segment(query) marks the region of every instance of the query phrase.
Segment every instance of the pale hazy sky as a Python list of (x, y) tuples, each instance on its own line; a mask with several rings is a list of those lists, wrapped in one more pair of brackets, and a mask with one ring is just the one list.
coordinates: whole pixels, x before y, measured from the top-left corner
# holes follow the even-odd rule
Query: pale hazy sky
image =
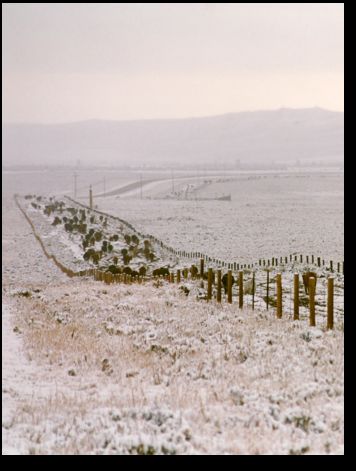
[(340, 3), (194, 4), (31, 4), (3, 4), (3, 122), (63, 122), (96, 118), (113, 119), (167, 118), (211, 115), (229, 112), (286, 107), (300, 108), (317, 106), (334, 110), (343, 110), (344, 94), (344, 4)]

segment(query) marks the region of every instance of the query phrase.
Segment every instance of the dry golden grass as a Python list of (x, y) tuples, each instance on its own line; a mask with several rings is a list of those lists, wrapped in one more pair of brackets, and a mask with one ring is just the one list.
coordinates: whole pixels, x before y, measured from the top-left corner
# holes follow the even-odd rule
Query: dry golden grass
[[(173, 285), (156, 288), (150, 286), (106, 286), (100, 283), (78, 280), (70, 283), (46, 288), (37, 296), (16, 298), (17, 323), (29, 354), (42, 369), (40, 380), (48, 383), (49, 391), (38, 395), (36, 400), (25, 398), (12, 427), (26, 438), (26, 452), (71, 454), (90, 453), (162, 452), (160, 439), (165, 450), (181, 453), (247, 453), (252, 454), (287, 453), (342, 453), (343, 447), (343, 377), (343, 337), (341, 329), (326, 333), (319, 329), (310, 329), (304, 321), (296, 322), (286, 318), (277, 321), (273, 314), (239, 310), (236, 305), (199, 302), (184, 295)], [(143, 413), (155, 413), (167, 409), (172, 416), (160, 428), (143, 417)], [(112, 418), (112, 410), (124, 416), (116, 423)], [(170, 434), (175, 445), (167, 449)], [(55, 381), (57, 385), (54, 391), (49, 385)]]

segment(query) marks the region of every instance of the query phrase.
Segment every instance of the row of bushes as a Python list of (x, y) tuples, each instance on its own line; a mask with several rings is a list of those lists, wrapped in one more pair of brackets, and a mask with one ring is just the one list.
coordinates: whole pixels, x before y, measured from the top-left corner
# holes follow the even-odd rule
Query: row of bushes
[[(64, 228), (68, 233), (77, 232), (83, 235), (81, 242), (84, 251), (83, 258), (87, 261), (91, 261), (97, 265), (105, 253), (111, 253), (114, 249), (113, 245), (109, 242), (115, 242), (119, 240), (119, 234), (113, 234), (107, 238), (110, 240), (103, 240), (104, 236), (102, 231), (91, 228), (87, 230), (86, 218), (88, 217), (91, 224), (96, 224), (95, 215), (91, 214), (90, 211), (82, 208), (78, 209), (74, 207), (68, 207), (64, 209), (73, 217), (63, 216), (61, 219), (57, 214), (51, 224), (54, 226), (64, 223)], [(143, 247), (139, 248), (140, 240), (136, 234), (125, 234), (124, 239), (128, 247), (121, 250), (122, 262), (127, 267), (133, 258), (141, 254), (145, 257), (147, 261), (152, 262), (156, 259), (155, 255), (151, 248), (151, 243), (148, 239), (143, 241)], [(65, 204), (61, 201), (51, 201), (51, 204), (47, 204), (44, 209), (44, 213), (49, 216), (53, 211), (60, 211), (62, 214)], [(104, 228), (107, 224), (107, 217), (101, 214), (98, 217)], [(117, 270), (118, 258), (116, 255), (113, 259), (113, 265)], [(98, 242), (102, 242), (100, 250), (95, 250), (94, 246)]]
[(143, 266), (140, 267), (138, 271), (134, 270), (127, 266), (125, 267), (119, 267), (115, 265), (109, 265), (106, 270), (107, 271), (113, 274), (127, 274), (133, 276), (145, 276), (147, 272), (147, 267)]

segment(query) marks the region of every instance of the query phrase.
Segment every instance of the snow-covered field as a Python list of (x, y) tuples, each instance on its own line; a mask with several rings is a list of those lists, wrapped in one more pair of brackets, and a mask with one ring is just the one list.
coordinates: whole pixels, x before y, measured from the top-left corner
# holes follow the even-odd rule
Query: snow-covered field
[[(21, 338), (26, 348), (26, 362), (16, 355), (17, 366), (6, 363), (13, 373), (5, 372), (6, 394), (17, 397), (17, 407), (8, 413), (3, 423), (5, 445), (24, 453), (43, 454), (52, 453), (151, 453), (266, 454), (343, 453), (343, 333), (341, 329), (330, 332), (309, 328), (305, 322), (277, 321), (272, 314), (238, 310), (236, 306), (208, 304), (187, 297), (174, 286), (109, 286), (81, 280), (69, 283), (54, 283), (50, 286), (25, 285), (31, 296), (25, 297), (22, 291), (11, 291), (9, 305), (13, 315), (12, 324), (17, 334), (10, 331), (7, 335)], [(31, 378), (26, 385), (20, 381)]]
[[(344, 259), (343, 198), (343, 173), (272, 173), (260, 175), (239, 175), (230, 181), (206, 185), (194, 195), (192, 201), (164, 199), (171, 191), (172, 184), (155, 186), (151, 191), (144, 190), (142, 200), (139, 194), (117, 197), (97, 198), (95, 202), (99, 209), (119, 216), (129, 221), (140, 230), (152, 234), (178, 250), (197, 251), (228, 261), (236, 261), (240, 263), (250, 263), (262, 258), (281, 257), (291, 253), (312, 254), (329, 260), (340, 261)], [(231, 195), (231, 201), (197, 201), (195, 197), (213, 197), (227, 193)], [(176, 191), (187, 183), (182, 183), (179, 187), (176, 181), (175, 186)]]
[[(99, 268), (106, 271), (109, 265), (118, 272), (124, 269), (123, 257), (121, 253), (122, 248), (129, 248), (123, 237), (132, 231), (122, 223), (110, 217), (99, 216), (95, 211), (84, 210), (70, 199), (63, 198), (29, 197), (18, 199), (20, 205), (29, 217), (48, 252), (56, 256), (66, 267), (76, 271), (92, 268)], [(304, 273), (309, 270), (316, 271), (318, 279), (316, 294), (316, 313), (325, 318), (326, 312), (327, 279), (331, 274), (329, 265), (318, 267), (309, 260), (308, 264), (305, 259), (301, 264), (299, 255), (296, 262), (288, 257), (286, 264), (284, 257), (278, 267), (268, 267), (269, 279), (268, 296), (272, 305), (276, 303), (276, 273), (282, 273), (283, 297), (283, 312), (293, 317), (293, 278), (295, 272)], [(150, 276), (154, 268), (167, 267), (174, 272), (178, 268), (188, 268), (192, 262), (199, 265), (199, 261), (177, 256), (160, 247), (158, 243), (152, 243), (151, 249), (155, 255), (154, 261), (150, 261), (139, 251), (129, 262), (130, 268), (137, 270), (142, 266)], [(267, 276), (266, 269), (256, 263), (253, 269), (244, 269), (244, 277), (245, 287), (251, 286), (245, 293), (245, 304), (262, 309), (266, 308), (267, 284)], [(103, 234), (102, 238), (89, 248), (100, 253), (100, 261), (95, 263), (91, 260), (84, 260), (83, 256), (88, 247), (83, 248), (82, 243), (84, 236), (76, 230), (67, 232), (64, 227), (64, 221), (72, 220), (74, 210), (84, 211), (84, 213), (76, 212), (80, 219), (84, 215), (85, 229), (85, 234), (90, 230)], [(340, 274), (335, 263), (333, 275), (335, 279), (335, 289), (334, 302), (336, 319), (343, 322), (344, 310), (344, 277), (339, 264)], [(309, 314), (309, 299), (304, 290), (300, 275), (300, 314), (303, 318), (307, 318)], [(103, 252), (102, 246), (103, 240), (110, 240), (112, 234), (117, 235), (118, 240), (111, 242), (112, 248), (111, 253)], [(255, 278), (255, 297), (252, 301), (252, 279), (253, 273)], [(238, 296), (237, 283), (237, 275), (235, 272), (236, 282), (233, 286), (233, 295)], [(54, 208), (50, 214), (44, 214), (49, 207)], [(213, 262), (207, 262), (207, 266), (217, 267)], [(216, 286), (213, 285), (213, 297), (216, 297)], [(59, 221), (57, 225), (52, 225), (55, 220)], [(136, 247), (142, 245), (142, 241)], [(223, 272), (227, 271), (226, 267)]]
[[(239, 310), (236, 303), (218, 305), (187, 296), (175, 285), (109, 285), (82, 279), (68, 279), (44, 255), (29, 226), (12, 199), (12, 193), (63, 193), (72, 178), (45, 181), (42, 174), (7, 176), (3, 202), (3, 454), (120, 454), (343, 454), (343, 318), (339, 318), (334, 330), (325, 332), (324, 323), (310, 329), (305, 319), (293, 323), (288, 312), (278, 321), (272, 308), (269, 312)], [(99, 208), (122, 217), (145, 232), (155, 235), (178, 249), (197, 250), (222, 258), (237, 257), (241, 262), (286, 255), (294, 251), (336, 261), (343, 260), (343, 176), (326, 173), (322, 175), (256, 178), (201, 186), (200, 195), (231, 191), (232, 202), (159, 200), (170, 193), (170, 183), (151, 185), (151, 199), (139, 199), (140, 194), (96, 199)]]

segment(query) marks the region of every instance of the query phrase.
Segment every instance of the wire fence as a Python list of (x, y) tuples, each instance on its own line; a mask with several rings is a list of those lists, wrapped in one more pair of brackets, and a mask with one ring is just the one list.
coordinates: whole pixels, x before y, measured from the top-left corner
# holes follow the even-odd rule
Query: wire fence
[[(62, 264), (54, 255), (49, 253), (29, 216), (21, 206), (16, 195), (14, 197), (16, 204), (28, 222), (46, 257), (54, 262), (59, 269), (69, 277), (85, 277), (109, 284), (115, 283), (140, 284), (154, 280), (159, 287), (161, 281), (183, 285), (188, 282), (198, 285), (200, 292), (199, 298), (211, 302), (237, 303), (240, 308), (246, 307), (252, 309), (273, 311), (279, 317), (307, 320), (313, 325), (313, 315), (325, 322), (328, 329), (333, 329), (335, 319), (343, 321), (344, 313), (344, 263), (339, 262), (335, 265), (331, 260), (329, 268), (325, 268), (320, 257), (298, 255), (293, 255), (267, 260), (261, 259), (255, 264), (240, 264), (236, 262), (227, 262), (209, 257), (200, 252), (175, 251), (154, 237), (142, 234), (134, 229), (132, 225), (122, 219), (97, 210), (92, 210), (97, 213), (114, 219), (125, 225), (142, 237), (151, 238), (162, 247), (180, 257), (199, 262), (163, 275), (133, 275), (129, 273), (112, 273), (106, 270), (96, 268), (74, 271)], [(317, 267), (315, 271), (306, 268), (304, 261)], [(88, 209), (88, 207), (67, 197), (72, 202)], [(296, 285), (296, 275), (298, 275), (298, 280)], [(337, 271), (333, 272), (336, 265)]]

